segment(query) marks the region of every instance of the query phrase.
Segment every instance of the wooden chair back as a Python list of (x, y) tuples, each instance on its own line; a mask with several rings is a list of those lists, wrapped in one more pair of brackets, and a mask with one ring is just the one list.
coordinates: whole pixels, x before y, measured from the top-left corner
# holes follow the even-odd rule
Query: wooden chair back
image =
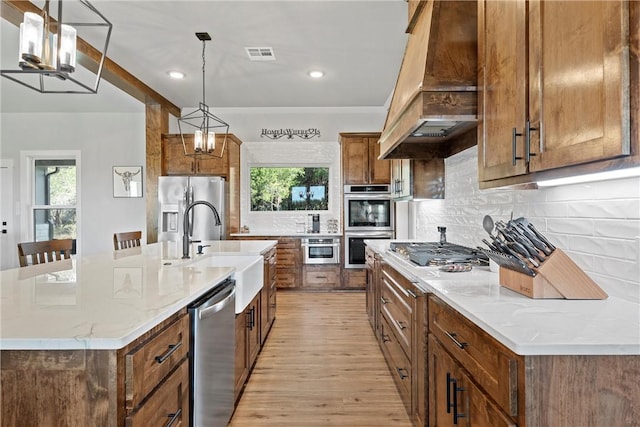
[(114, 249), (117, 250), (128, 248), (136, 247), (141, 245), (142, 231), (133, 231), (131, 232), (114, 233), (113, 237)]
[(48, 262), (59, 261), (63, 259), (70, 259), (73, 246), (73, 239), (61, 239), (36, 242), (25, 242), (17, 244), (20, 267), (24, 267), (30, 265), (40, 264)]

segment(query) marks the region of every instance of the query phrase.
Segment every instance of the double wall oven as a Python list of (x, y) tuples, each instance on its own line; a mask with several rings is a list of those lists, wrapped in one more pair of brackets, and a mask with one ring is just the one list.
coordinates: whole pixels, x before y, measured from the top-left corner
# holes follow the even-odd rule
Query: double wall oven
[(344, 268), (365, 268), (365, 249), (364, 240), (379, 239), (392, 239), (394, 235), (394, 209), (389, 184), (381, 184), (377, 185), (344, 185)]

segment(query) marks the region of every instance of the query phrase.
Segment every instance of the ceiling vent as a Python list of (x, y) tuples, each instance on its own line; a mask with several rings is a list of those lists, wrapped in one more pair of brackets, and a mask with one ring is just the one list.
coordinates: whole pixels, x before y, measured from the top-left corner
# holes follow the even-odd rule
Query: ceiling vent
[(244, 47), (250, 60), (255, 61), (271, 61), (275, 60), (275, 55), (271, 47)]

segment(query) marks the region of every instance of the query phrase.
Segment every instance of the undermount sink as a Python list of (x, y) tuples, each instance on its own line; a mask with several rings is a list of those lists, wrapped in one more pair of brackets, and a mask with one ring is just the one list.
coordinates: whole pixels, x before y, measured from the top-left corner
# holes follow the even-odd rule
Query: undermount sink
[(207, 256), (200, 259), (195, 258), (200, 266), (223, 267), (232, 267), (236, 269), (232, 275), (236, 282), (236, 291), (235, 310), (236, 314), (242, 313), (247, 306), (263, 287), (263, 257), (258, 255), (248, 256), (234, 256), (230, 255), (218, 256)]

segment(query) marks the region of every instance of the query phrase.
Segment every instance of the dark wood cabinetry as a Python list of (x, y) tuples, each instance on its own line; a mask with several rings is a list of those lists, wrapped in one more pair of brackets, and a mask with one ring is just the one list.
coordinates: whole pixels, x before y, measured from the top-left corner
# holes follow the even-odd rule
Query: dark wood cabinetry
[(235, 354), (235, 396), (236, 402), (240, 395), (261, 348), (261, 331), (260, 324), (262, 291), (260, 291), (248, 305), (242, 313), (236, 315), (235, 328), (236, 349)]
[(391, 160), (391, 191), (392, 197), (396, 200), (421, 199), (440, 199), (444, 198), (445, 185), (444, 180), (445, 173), (444, 168), (444, 159), (440, 158), (430, 160), (414, 159), (395, 159)]
[[(525, 1), (499, 2), (484, 0), (478, 2), (479, 8), (478, 44), (480, 65), (479, 86), (490, 89), (480, 91), (478, 140), (479, 180), (485, 188), (513, 183), (528, 182), (547, 177), (556, 177), (620, 167), (630, 163), (638, 164), (638, 81), (639, 77), (638, 64), (638, 3), (622, 0), (601, 2), (545, 1)], [(580, 168), (566, 168), (574, 165), (586, 165)]]
[(340, 133), (340, 139), (342, 158), (343, 184), (388, 184), (391, 180), (389, 160), (379, 160), (380, 148), (378, 142), (380, 135), (379, 133)]
[(425, 297), (422, 291), (388, 264), (382, 261), (382, 268), (378, 282), (380, 289), (379, 342), (388, 365), (409, 415), (416, 425), (426, 425), (426, 393), (427, 381), (425, 365), (426, 346)]
[(275, 319), (276, 311), (276, 272), (277, 268), (276, 259), (276, 248), (272, 248), (268, 253), (264, 254), (264, 271), (263, 286), (261, 302), (261, 344), (264, 345), (266, 338)]

